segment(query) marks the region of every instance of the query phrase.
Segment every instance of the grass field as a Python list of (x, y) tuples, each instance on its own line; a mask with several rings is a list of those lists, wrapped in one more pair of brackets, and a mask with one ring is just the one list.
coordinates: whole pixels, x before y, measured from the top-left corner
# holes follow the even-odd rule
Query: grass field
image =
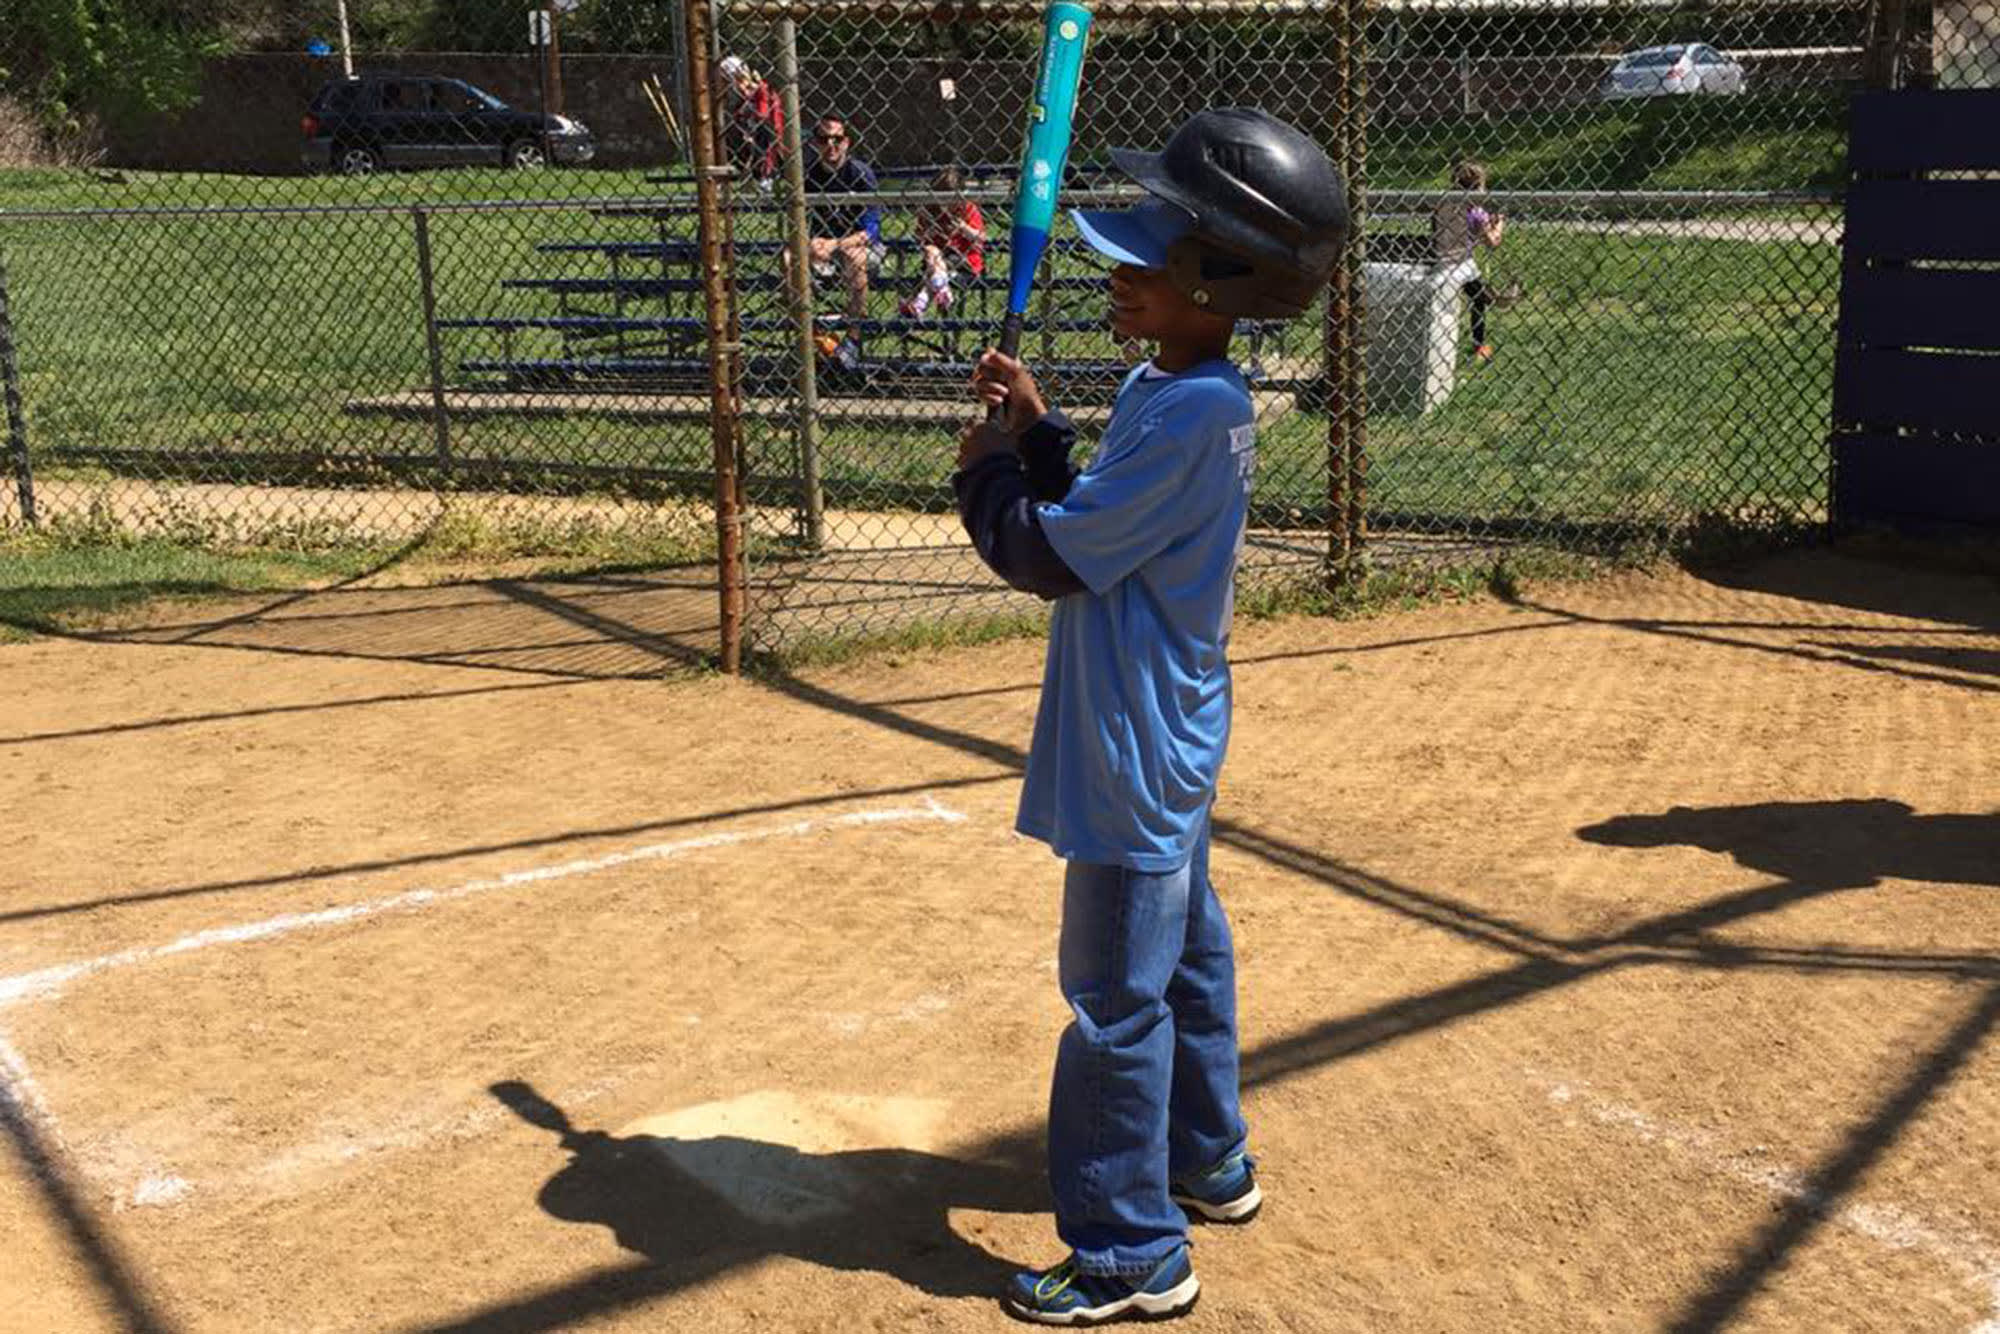
[[(1375, 500), (1383, 507), (1513, 515), (1671, 513), (1726, 503), (1808, 504), (1821, 490), (1816, 450), (1825, 425), (1838, 251), (1822, 244), (1594, 233), (1521, 225), (1489, 267), (1525, 287), (1522, 304), (1495, 315), (1496, 363), (1465, 372), (1447, 407), (1421, 420), (1380, 416), (1372, 434)], [(260, 454), (356, 459), (424, 454), (432, 447), (429, 423), (343, 416), (348, 399), (414, 389), (427, 382), (423, 325), (410, 223), (400, 216), (349, 215), (326, 218), (93, 219), (26, 231), (11, 249), (26, 397), (36, 453), (54, 463), (67, 447), (113, 443), (131, 451), (228, 451), (253, 469)], [(605, 233), (605, 223), (563, 212), (440, 216), (431, 223), (441, 313), (528, 314), (551, 309), (534, 294), (500, 290), (501, 276), (567, 271), (532, 249), (539, 241)], [(453, 431), (458, 456), (700, 470), (711, 447), (701, 422), (460, 420)], [(833, 427), (825, 446), (828, 483), (864, 499), (868, 484), (938, 480), (936, 433)], [(1313, 414), (1297, 414), (1266, 438), (1265, 487), (1304, 500), (1322, 492), (1316, 469), (1325, 427)], [(448, 334), (447, 359), (499, 351), (485, 335)], [(1065, 352), (1112, 355), (1108, 338), (1069, 334)], [(516, 354), (556, 353), (553, 336), (519, 336)], [(786, 448), (766, 434), (759, 456), (781, 458)]]
[[(1369, 434), (1369, 497), (1377, 513), (1494, 520), (1677, 523), (1701, 514), (1802, 516), (1821, 506), (1838, 248), (1787, 230), (1717, 235), (1692, 226), (1659, 234), (1517, 214), (1505, 248), (1487, 261), (1488, 276), (1523, 287), (1521, 303), (1495, 315), (1496, 362), (1465, 366), (1446, 406), (1420, 419), (1377, 412)], [(379, 462), (425, 458), (436, 448), (430, 422), (346, 414), (350, 400), (424, 387), (427, 359), (414, 222), (401, 210), (288, 214), (100, 215), (3, 224), (32, 449), (44, 473), (101, 467), (139, 474), (363, 484), (450, 484), (450, 474)], [(429, 222), (438, 314), (448, 317), (555, 314), (553, 297), (499, 286), (503, 278), (603, 275), (601, 257), (538, 253), (544, 241), (652, 239), (652, 221), (592, 217), (589, 201), (657, 193), (638, 172), (525, 176), (493, 170), (388, 175), (371, 179), (129, 176), (120, 184), (77, 172), (0, 172), (0, 210), (169, 205), (309, 207), (493, 200), (553, 188), (585, 192), (568, 207), (432, 214)], [(1823, 116), (1797, 105), (1747, 103), (1740, 107), (1608, 108), (1594, 116), (1383, 128), (1370, 153), (1375, 185), (1434, 185), (1448, 139), (1488, 150), (1504, 186), (1776, 183), (1777, 157), (1796, 185), (1823, 175)], [(454, 459), (689, 473), (653, 486), (699, 492), (712, 445), (703, 421), (458, 419), (451, 424)], [(828, 421), (820, 460), (831, 504), (942, 506), (949, 442), (937, 429)], [(1262, 500), (1308, 520), (1323, 505), (1326, 420), (1303, 410), (1267, 426), (1260, 477)], [(752, 422), (748, 439), (763, 499), (783, 501), (795, 449), (788, 427)], [(446, 330), (442, 350), (448, 383), (464, 384), (460, 360), (502, 353), (497, 335)], [(512, 356), (560, 355), (557, 336), (532, 330), (514, 336)], [(1062, 355), (1115, 356), (1103, 334), (1063, 334)], [(563, 483), (643, 497), (648, 488), (601, 477)], [(1095, 316), (1100, 299), (1077, 292), (1057, 314)], [(773, 234), (769, 216), (744, 220), (742, 238)], [(109, 447), (124, 458), (85, 460), (74, 451)], [(878, 289), (874, 313), (887, 315), (897, 293)], [(1316, 323), (1291, 335), (1307, 357)]]
[(1370, 130), (1367, 177), (1374, 188), (1443, 187), (1451, 161), (1469, 155), (1488, 165), (1496, 188), (1524, 190), (1735, 190), (1825, 188), (1844, 180), (1846, 99), (1843, 90), (1831, 87), (1823, 93), (1636, 101), (1580, 109), (1375, 123)]
[[(1668, 99), (1494, 114), (1379, 120), (1370, 127), (1367, 178), (1373, 188), (1420, 188), (1445, 185), (1451, 162), (1470, 155), (1489, 165), (1496, 187), (1512, 189), (1789, 189), (1835, 186), (1844, 178), (1845, 90), (1835, 87), (1814, 95), (1794, 91), (1741, 98)], [(553, 177), (489, 169), (384, 174), (358, 180), (334, 177), (264, 177), (221, 174), (14, 169), (0, 172), (0, 212), (25, 209), (392, 204), (541, 199), (569, 195), (603, 198), (653, 194), (649, 169), (571, 171)], [(990, 158), (1007, 158), (1010, 145)]]
[(205, 552), (167, 541), (86, 544), (26, 536), (0, 542), (0, 644), (68, 626), (157, 597), (203, 597), (238, 592), (291, 588), (321, 583), (363, 569), (367, 553), (357, 549), (333, 553)]

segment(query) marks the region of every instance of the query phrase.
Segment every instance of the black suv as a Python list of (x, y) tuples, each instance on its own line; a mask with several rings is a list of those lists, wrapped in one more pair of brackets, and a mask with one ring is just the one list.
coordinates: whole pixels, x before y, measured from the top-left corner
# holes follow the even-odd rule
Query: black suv
[(540, 167), (551, 161), (566, 165), (589, 163), (596, 149), (589, 131), (571, 118), (518, 111), (487, 92), (460, 80), (435, 76), (367, 75), (330, 82), (319, 90), (301, 124), (305, 136), (304, 163), (308, 170), (334, 170), (355, 176), (384, 168), (500, 164), (518, 168)]

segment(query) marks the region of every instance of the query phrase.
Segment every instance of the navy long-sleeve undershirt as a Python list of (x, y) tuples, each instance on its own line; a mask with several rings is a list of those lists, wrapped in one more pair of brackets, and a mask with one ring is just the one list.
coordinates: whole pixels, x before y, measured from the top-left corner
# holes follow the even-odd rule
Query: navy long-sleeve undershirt
[(1085, 590), (1085, 586), (1048, 541), (1035, 510), (1036, 504), (1061, 502), (1078, 473), (1067, 457), (1077, 436), (1071, 423), (1059, 412), (1049, 412), (1021, 435), (1017, 452), (990, 454), (952, 477), (961, 520), (984, 562), (1012, 587), (1050, 600)]

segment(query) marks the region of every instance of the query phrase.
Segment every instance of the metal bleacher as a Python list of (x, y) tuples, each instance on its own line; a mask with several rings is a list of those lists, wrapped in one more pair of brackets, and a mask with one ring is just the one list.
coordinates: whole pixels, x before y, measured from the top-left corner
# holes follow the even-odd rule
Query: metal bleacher
[[(649, 235), (555, 240), (537, 244), (534, 251), (557, 261), (594, 261), (595, 272), (512, 276), (499, 281), (500, 290), (551, 299), (555, 309), (521, 314), (439, 315), (436, 330), (498, 341), (498, 347), (456, 360), (460, 388), (477, 392), (598, 393), (607, 390), (682, 396), (705, 391), (709, 369), (699, 243), (690, 233), (694, 207), (682, 200), (606, 205), (590, 211), (613, 227), (650, 223)], [(862, 353), (855, 365), (819, 358), (818, 375), (828, 392), (923, 399), (962, 396), (974, 362), (1005, 314), (1007, 238), (998, 235), (985, 243), (986, 274), (958, 276), (949, 313), (920, 321), (903, 318), (848, 319), (837, 312), (845, 297), (838, 278), (820, 277), (815, 332), (855, 340)], [(1108, 402), (1129, 367), (1123, 357), (1078, 357), (1061, 347), (1059, 337), (1103, 330), (1103, 314), (1075, 298), (1104, 289), (1104, 276), (1072, 273), (1041, 277), (1023, 348), (1041, 373), (1075, 402)], [(737, 256), (755, 261), (737, 274), (746, 379), (755, 392), (786, 394), (799, 382), (799, 334), (788, 308), (778, 240), (744, 239), (733, 245)], [(881, 269), (871, 280), (871, 302), (893, 301), (916, 287), (921, 247), (913, 238), (884, 237)], [(1089, 253), (1080, 238), (1056, 238), (1049, 249), (1057, 256)], [(1251, 360), (1256, 363), (1262, 332), (1252, 329)], [(750, 205), (743, 216), (766, 211)]]

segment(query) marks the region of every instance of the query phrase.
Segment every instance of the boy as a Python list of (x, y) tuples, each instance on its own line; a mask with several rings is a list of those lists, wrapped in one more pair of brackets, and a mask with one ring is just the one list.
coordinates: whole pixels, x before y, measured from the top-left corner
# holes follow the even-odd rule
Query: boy
[(1208, 818), (1231, 721), (1227, 641), (1254, 454), (1254, 412), (1244, 380), (1226, 358), (1236, 319), (1298, 316), (1326, 283), (1346, 238), (1347, 212), (1341, 176), (1310, 139), (1256, 110), (1204, 110), (1179, 129), (1159, 155), (1118, 150), (1113, 161), (1153, 197), (1131, 211), (1072, 214), (1087, 241), (1113, 262), (1109, 317), (1116, 336), (1156, 343), (1158, 353), (1127, 376), (1096, 455), (1080, 473), (1066, 462), (1075, 435), (1019, 361), (989, 351), (975, 372), (975, 395), (1001, 414), (964, 431), (954, 483), (961, 517), (981, 557), (1012, 586), (1057, 600), (1017, 827), (1067, 859), (1058, 977), (1074, 1019), (1059, 1041), (1049, 1113), (1049, 1160), (1059, 1234), (1072, 1254), (1054, 1268), (1016, 1275), (1003, 1300), (1008, 1313), (1033, 1322), (1068, 1325), (1183, 1314), (1200, 1291), (1188, 1256), (1187, 1217), (1248, 1222), (1262, 1202), (1239, 1108), (1233, 953), (1228, 925), (1208, 878)]

